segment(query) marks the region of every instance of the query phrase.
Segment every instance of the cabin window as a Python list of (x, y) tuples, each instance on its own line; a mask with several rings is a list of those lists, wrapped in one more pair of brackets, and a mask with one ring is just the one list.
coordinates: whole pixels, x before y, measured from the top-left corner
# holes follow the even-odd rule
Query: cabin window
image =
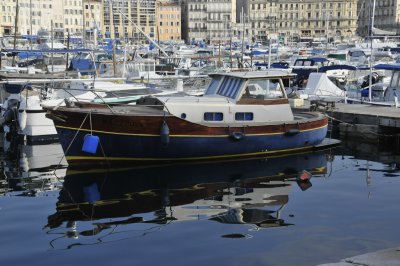
[(250, 112), (237, 112), (239, 113), (235, 113), (235, 120), (240, 121), (252, 121), (254, 118), (254, 114)]
[(211, 95), (215, 94), (219, 86), (221, 79), (222, 81), (222, 76), (214, 76), (207, 89), (204, 94), (205, 95)]
[(225, 77), (222, 83), (217, 92), (218, 93), (216, 94), (234, 99), (235, 99), (237, 95), (241, 88), (242, 82), (243, 82), (242, 79), (230, 77)]
[(207, 121), (222, 121), (223, 119), (223, 113), (219, 112), (206, 112), (208, 113), (204, 113), (204, 120)]
[(394, 71), (392, 77), (390, 85), (390, 87), (398, 87), (399, 76), (400, 72), (398, 71)]
[(270, 80), (252, 80), (248, 83), (245, 91), (242, 97), (248, 98), (265, 99), (271, 99), (284, 98), (284, 96), (278, 79), (272, 79)]

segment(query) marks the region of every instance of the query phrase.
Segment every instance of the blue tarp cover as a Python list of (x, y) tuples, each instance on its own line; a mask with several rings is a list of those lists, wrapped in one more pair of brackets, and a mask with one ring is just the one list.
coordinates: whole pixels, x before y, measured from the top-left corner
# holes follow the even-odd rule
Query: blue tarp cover
[(400, 70), (400, 64), (378, 64), (373, 67), (374, 69), (389, 70)]
[(329, 66), (326, 66), (319, 68), (319, 72), (325, 72), (331, 70), (339, 70), (343, 69), (348, 70), (353, 70), (353, 71), (357, 70), (357, 67), (349, 65), (333, 65)]

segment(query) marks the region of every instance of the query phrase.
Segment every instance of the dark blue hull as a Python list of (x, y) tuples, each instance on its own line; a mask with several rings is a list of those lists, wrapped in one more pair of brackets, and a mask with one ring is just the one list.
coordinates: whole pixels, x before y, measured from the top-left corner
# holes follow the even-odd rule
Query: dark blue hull
[(170, 135), (167, 144), (163, 144), (162, 137), (155, 135), (121, 134), (115, 134), (104, 132), (93, 132), (93, 135), (99, 137), (99, 144), (95, 154), (89, 153), (82, 151), (85, 135), (90, 133), (87, 131), (77, 131), (73, 129), (61, 127), (57, 127), (61, 142), (69, 163), (87, 162), (104, 161), (112, 162), (143, 161), (170, 161), (203, 160), (221, 158), (229, 158), (251, 156), (259, 156), (280, 153), (289, 153), (294, 150), (309, 149), (316, 145), (320, 144), (325, 138), (327, 130), (327, 126), (323, 126), (318, 128), (301, 131), (293, 134), (280, 133), (244, 135), (240, 139), (236, 139), (229, 135), (223, 136), (210, 136)]

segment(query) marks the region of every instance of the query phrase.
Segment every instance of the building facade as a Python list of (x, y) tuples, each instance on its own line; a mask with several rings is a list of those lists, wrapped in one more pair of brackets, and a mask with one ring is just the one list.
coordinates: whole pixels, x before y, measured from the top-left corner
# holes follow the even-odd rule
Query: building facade
[(251, 25), (251, 30), (250, 34), (251, 38), (263, 41), (270, 38), (281, 38), (287, 41), (322, 41), (347, 38), (354, 35), (357, 28), (357, 0), (331, 0), (327, 1), (311, 0), (305, 0), (301, 1), (295, 0), (249, 0), (247, 1), (241, 1), (238, 7), (238, 12), (243, 9), (244, 17), (248, 17), (248, 21)]
[(181, 7), (179, 1), (158, 1), (156, 4), (156, 19), (157, 39), (161, 41), (177, 41), (181, 40)]
[(88, 39), (95, 39), (101, 34), (104, 20), (103, 17), (103, 7), (102, 0), (86, 0), (83, 2), (84, 6), (84, 10), (83, 8), (84, 15), (83, 20), (84, 18), (85, 38)]
[[(400, 32), (400, 0), (394, 0), (390, 1), (386, 0), (376, 0), (375, 3), (374, 22), (373, 20), (374, 27), (384, 31), (389, 31), (399, 36)], [(358, 10), (359, 14), (358, 27), (357, 31), (359, 35), (365, 37), (370, 36), (371, 32), (371, 28), (372, 22), (371, 20), (373, 11), (373, 1), (367, 0), (358, 0)]]
[(0, 2), (1, 8), (1, 17), (0, 32), (2, 36), (7, 36), (13, 34), (15, 25), (16, 4), (14, 1), (7, 1), (3, 0)]
[(107, 1), (103, 2), (104, 30), (103, 37), (120, 38), (137, 43), (140, 42), (148, 42), (146, 35), (151, 38), (155, 38), (156, 21), (155, 8), (156, 0), (115, 0), (111, 2)]
[(247, 39), (255, 41), (265, 42), (271, 38), (276, 38), (278, 30), (277, 25), (277, 3), (280, 1), (274, 0), (238, 0), (238, 7), (236, 11), (237, 28), (236, 30), (238, 35), (242, 36), (243, 32), (246, 40)]
[(41, 29), (52, 30), (57, 38), (68, 34), (80, 36), (84, 31), (87, 38), (92, 37), (96, 31), (100, 33), (102, 37), (114, 37), (121, 38), (135, 42), (148, 42), (147, 36), (164, 41), (185, 39), (186, 43), (198, 40), (204, 40), (210, 43), (225, 42), (232, 38), (245, 38), (249, 40), (265, 42), (269, 39), (275, 39), (282, 38), (288, 41), (331, 40), (340, 40), (358, 34), (365, 37), (371, 33), (371, 20), (374, 1), (375, 3), (374, 27), (400, 34), (400, 0), (265, 0), (115, 0), (111, 1), (101, 0), (0, 0), (0, 36), (10, 36), (14, 34), (18, 3), (17, 35), (36, 35)]
[(65, 33), (69, 33), (73, 35), (82, 35), (83, 29), (84, 29), (83, 18), (83, 0), (63, 0), (64, 20), (64, 31)]
[(196, 0), (187, 0), (182, 3), (182, 19), (183, 29), (182, 27), (183, 37), (187, 43), (198, 40), (204, 40), (209, 43), (227, 42), (232, 36), (232, 30), (233, 26), (236, 22), (236, 0), (210, 0), (206, 1)]

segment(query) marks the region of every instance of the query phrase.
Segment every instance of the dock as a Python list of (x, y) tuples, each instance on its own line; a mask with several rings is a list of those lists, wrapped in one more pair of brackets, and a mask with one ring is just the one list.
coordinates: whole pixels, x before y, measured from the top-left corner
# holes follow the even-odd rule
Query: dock
[[(348, 138), (361, 138), (366, 141), (372, 141), (372, 142), (386, 138), (396, 139), (400, 145), (400, 108), (385, 106), (362, 104), (355, 104), (336, 103), (332, 104), (325, 104), (319, 105), (317, 110), (326, 113), (330, 118), (331, 126), (331, 130), (339, 133), (341, 137)], [(309, 110), (314, 107), (309, 103), (305, 103), (304, 108)]]
[(369, 253), (368, 253), (352, 257), (340, 260), (340, 262), (323, 264), (318, 266), (355, 266), (359, 265), (368, 266), (395, 266), (399, 265), (400, 259), (400, 247), (393, 248)]

